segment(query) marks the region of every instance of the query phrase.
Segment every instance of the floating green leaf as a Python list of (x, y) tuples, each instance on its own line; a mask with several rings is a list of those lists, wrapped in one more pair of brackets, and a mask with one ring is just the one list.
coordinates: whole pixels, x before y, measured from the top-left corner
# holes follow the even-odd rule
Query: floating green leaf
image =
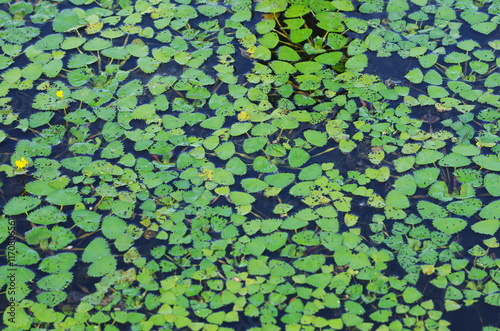
[(301, 166), (309, 160), (310, 156), (305, 150), (298, 148), (292, 148), (289, 153), (288, 156), (288, 162), (291, 167), (299, 167)]
[(89, 267), (88, 271), (88, 275), (92, 277), (99, 277), (105, 275), (109, 273), (113, 273), (116, 269), (117, 263), (116, 259), (111, 255), (106, 255), (93, 262)]
[(265, 182), (259, 179), (255, 178), (246, 178), (241, 181), (242, 188), (243, 187), (247, 192), (251, 193), (260, 192), (266, 189), (269, 185)]
[(274, 174), (266, 176), (264, 179), (265, 182), (272, 186), (283, 188), (287, 186), (295, 180), (295, 174), (291, 173), (280, 173), (278, 174)]
[(43, 292), (37, 295), (36, 297), (38, 302), (39, 302), (48, 306), (49, 307), (54, 307), (66, 300), (68, 295), (66, 292), (57, 290), (58, 291), (51, 291)]
[(491, 202), (484, 207), (481, 211), (479, 215), (484, 219), (499, 219), (500, 217), (500, 200), (496, 200)]
[(482, 22), (474, 24), (470, 27), (474, 30), (483, 34), (487, 35), (494, 31), (497, 27), (497, 23), (491, 22)]
[(415, 179), (417, 186), (421, 188), (424, 188), (430, 185), (436, 181), (441, 171), (437, 168), (423, 168), (425, 169), (420, 169), (413, 172), (413, 175)]
[(107, 242), (104, 238), (96, 238), (90, 242), (85, 249), (82, 256), (82, 261), (87, 263), (94, 262), (103, 257), (111, 254), (109, 246)]
[(66, 215), (54, 206), (45, 206), (35, 210), (29, 213), (27, 220), (35, 224), (39, 224), (46, 225), (54, 224), (66, 221)]
[(64, 289), (69, 285), (73, 279), (73, 273), (69, 272), (61, 272), (59, 273), (50, 275), (42, 278), (37, 282), (37, 286), (41, 289), (51, 291)]
[(265, 275), (270, 273), (270, 269), (263, 261), (256, 259), (251, 259), (249, 265), (248, 270), (249, 274), (258, 275)]
[(19, 242), (15, 242), (15, 249), (16, 255), (14, 256), (15, 260), (13, 260), (15, 265), (31, 265), (36, 263), (40, 260), (40, 256), (37, 251), (34, 250), (29, 247), (23, 243)]
[(408, 199), (404, 194), (397, 190), (391, 190), (387, 195), (385, 199), (386, 205), (386, 207), (391, 207), (403, 209), (407, 208), (411, 205)]
[(227, 170), (236, 175), (242, 175), (246, 174), (247, 170), (246, 164), (237, 157), (231, 157), (226, 164), (226, 170)]
[(448, 204), (446, 208), (451, 212), (458, 215), (463, 216), (469, 217), (473, 216), (476, 212), (480, 210), (482, 206), (482, 204), (481, 200), (473, 198), (469, 199), (466, 199), (458, 201), (450, 202), (452, 203)]
[(464, 219), (448, 217), (446, 218), (433, 219), (433, 225), (439, 230), (447, 234), (454, 234), (463, 230), (464, 230), (467, 225), (467, 223)]
[(288, 4), (286, 0), (280, 0), (276, 1), (272, 0), (262, 0), (264, 1), (259, 1), (255, 9), (255, 10), (259, 12), (272, 13), (276, 13), (285, 11), (287, 8)]
[(313, 231), (307, 230), (306, 231), (302, 231), (292, 236), (292, 240), (298, 244), (300, 245), (307, 246), (313, 246), (321, 244), (319, 238)]
[(347, 68), (355, 70), (361, 70), (367, 67), (368, 65), (368, 59), (366, 55), (364, 54), (357, 54), (348, 59), (345, 64), (346, 68)]
[(413, 303), (419, 300), (423, 296), (422, 293), (415, 288), (410, 286), (407, 286), (403, 292), (403, 298), (406, 303)]
[(68, 9), (64, 9), (56, 16), (53, 22), (53, 28), (55, 32), (64, 32), (68, 31), (75, 30), (82, 25), (79, 18), (78, 14), (73, 10)]
[(445, 56), (444, 61), (448, 63), (461, 63), (470, 60), (470, 56), (464, 53), (456, 52), (451, 52)]
[(15, 197), (8, 201), (5, 205), (3, 209), (4, 214), (9, 215), (16, 215), (20, 214), (25, 213), (35, 208), (41, 204), (41, 200), (39, 198), (27, 196), (23, 196), (21, 197)]
[(252, 137), (245, 140), (243, 143), (243, 146), (245, 153), (251, 154), (264, 148), (264, 147), (268, 141), (268, 139), (264, 137)]
[(71, 214), (72, 219), (74, 224), (78, 226), (84, 230), (89, 232), (97, 230), (100, 224), (101, 216), (97, 213), (93, 211), (87, 210), (74, 210)]
[(313, 145), (316, 146), (320, 147), (326, 145), (327, 141), (327, 134), (324, 132), (319, 131), (315, 130), (308, 130), (304, 132), (304, 135), (307, 141)]
[(411, 156), (404, 156), (394, 160), (394, 165), (396, 169), (396, 171), (400, 172), (404, 172), (410, 169), (414, 166), (415, 162), (415, 157)]
[(230, 158), (234, 155), (235, 151), (235, 147), (233, 143), (231, 142), (226, 142), (220, 145), (214, 150), (219, 158), (223, 160), (226, 160)]
[(490, 194), (495, 197), (496, 197), (500, 196), (500, 175), (493, 173), (489, 173), (484, 176), (484, 185), (489, 194)]
[(305, 257), (302, 257), (298, 259), (293, 263), (294, 267), (295, 267), (300, 270), (310, 272), (314, 272), (318, 271), (325, 262), (325, 257), (322, 255), (313, 254)]
[(70, 188), (62, 189), (54, 191), (48, 194), (46, 200), (53, 204), (64, 206), (69, 205), (74, 205), (81, 202), (82, 198), (78, 191), (77, 187), (72, 187)]
[(308, 196), (312, 194), (312, 190), (311, 190), (314, 185), (314, 182), (310, 181), (304, 181), (298, 183), (291, 187), (289, 193), (294, 196)]
[(233, 203), (238, 206), (239, 205), (252, 204), (257, 199), (251, 195), (245, 192), (231, 191), (229, 195), (230, 198)]
[(419, 213), (422, 218), (427, 219), (435, 220), (437, 219), (441, 219), (445, 218), (448, 214), (446, 210), (442, 207), (435, 204), (431, 202), (423, 200), (422, 200), (417, 203), (417, 208)]
[(463, 167), (468, 165), (472, 162), (471, 161), (470, 159), (462, 155), (455, 153), (450, 153), (441, 158), (438, 163), (440, 166), (447, 167)]
[(500, 221), (497, 219), (490, 219), (486, 220), (480, 221), (472, 225), (471, 229), (477, 233), (490, 235), (493, 237), (500, 227)]
[(409, 80), (409, 81), (415, 84), (418, 84), (422, 82), (424, 78), (424, 76), (422, 72), (419, 68), (415, 68), (411, 70), (404, 76)]
[(492, 294), (488, 294), (485, 298), (485, 302), (493, 306), (500, 306), (500, 293), (494, 293)]
[(40, 270), (48, 273), (59, 274), (57, 273), (69, 271), (75, 264), (77, 260), (77, 256), (73, 253), (61, 253), (56, 255), (47, 257), (43, 259), (39, 266)]
[(395, 189), (401, 192), (407, 196), (411, 196), (415, 194), (417, 188), (416, 183), (416, 182), (413, 176), (409, 175), (406, 175), (399, 178), (395, 181), (393, 185)]
[(253, 167), (255, 171), (265, 173), (271, 173), (276, 172), (278, 168), (274, 164), (264, 157), (262, 156), (258, 156), (254, 159), (253, 163)]
[(500, 74), (498, 73), (491, 73), (491, 74), (487, 76), (485, 83), (484, 81), (484, 86), (487, 87), (492, 88), (500, 86)]
[(487, 155), (479, 155), (475, 156), (472, 158), (475, 163), (481, 167), (489, 170), (496, 171), (500, 171), (500, 160), (497, 155), (489, 154)]
[[(19, 302), (14, 323), (6, 312), (3, 322), (10, 328), (78, 329), (105, 326), (111, 330), (144, 328), (193, 329), (233, 326), (250, 316), (262, 327), (285, 324), (288, 329), (454, 329), (442, 314), (482, 300), (497, 306), (500, 277), (493, 255), (498, 246), (500, 180), (498, 124), (499, 40), (480, 38), (496, 32), (498, 5), (420, 0), (308, 1), (117, 1), (72, 0), (58, 5), (49, 1), (23, 1), (8, 3), (0, 14), (2, 24), (0, 66), (1, 143), (5, 145), (2, 189), (5, 196), (0, 241), (6, 241), (14, 221), (17, 238), (14, 266), (0, 267), (1, 280), (16, 272), (16, 292), (6, 296)], [(421, 274), (445, 296), (440, 308), (421, 286)], [(83, 293), (73, 283), (92, 276), (96, 285)], [(476, 237), (464, 230), (465, 245), (455, 240), (455, 234), (470, 227)], [(389, 263), (399, 264), (403, 273), (387, 275)], [(339, 311), (339, 315), (326, 317), (323, 308)], [(139, 240), (154, 248), (135, 249)], [(465, 30), (476, 33), (473, 39), (461, 36)], [(78, 260), (86, 265), (74, 271)], [(42, 290), (32, 294), (32, 284)]]

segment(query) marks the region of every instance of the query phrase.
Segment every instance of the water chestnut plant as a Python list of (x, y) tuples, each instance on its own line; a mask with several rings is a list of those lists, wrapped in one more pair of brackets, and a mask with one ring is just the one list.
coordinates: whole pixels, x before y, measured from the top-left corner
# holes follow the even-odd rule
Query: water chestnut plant
[(464, 312), (478, 330), (496, 330), (495, 319), (476, 311), (500, 306), (498, 246), (500, 178), (499, 119), (498, 25), (499, 9), (497, 2), (417, 1), (308, 1), (270, 0), (188, 1), (96, 1), (68, 0), (60, 2), (2, 1), (0, 12), (0, 142), (2, 146), (0, 240), (4, 261), (0, 267), (0, 285), (4, 299), (2, 325), (7, 330), (103, 328), (107, 330), (135, 329), (230, 330), (242, 329), (291, 330), (453, 330), (463, 323), (452, 312)]

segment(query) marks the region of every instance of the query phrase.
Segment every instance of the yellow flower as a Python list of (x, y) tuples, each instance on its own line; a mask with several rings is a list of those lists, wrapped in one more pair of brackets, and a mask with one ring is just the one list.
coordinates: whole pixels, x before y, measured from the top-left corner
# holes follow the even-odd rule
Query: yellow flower
[(247, 111), (241, 111), (238, 115), (237, 117), (238, 121), (246, 121), (250, 119), (252, 117), (245, 112)]
[(64, 96), (64, 92), (61, 90), (60, 90), (56, 92), (56, 96), (62, 99)]
[(18, 169), (22, 169), (25, 168), (28, 163), (25, 159), (26, 158), (22, 157), (21, 160), (19, 160), (15, 161), (15, 165), (16, 165)]
[(211, 181), (213, 181), (213, 175), (214, 171), (209, 169), (203, 169), (201, 173), (198, 174), (199, 177), (206, 178), (206, 180)]

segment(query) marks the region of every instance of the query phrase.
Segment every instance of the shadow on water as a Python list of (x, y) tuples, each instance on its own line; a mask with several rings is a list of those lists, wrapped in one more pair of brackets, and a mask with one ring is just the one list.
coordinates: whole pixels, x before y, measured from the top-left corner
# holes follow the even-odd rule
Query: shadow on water
[(451, 331), (469, 330), (478, 330), (483, 327), (490, 326), (500, 328), (500, 311), (497, 307), (481, 302), (477, 302), (469, 307), (463, 307), (458, 310), (450, 312), (444, 312), (443, 319), (450, 321), (452, 326)]

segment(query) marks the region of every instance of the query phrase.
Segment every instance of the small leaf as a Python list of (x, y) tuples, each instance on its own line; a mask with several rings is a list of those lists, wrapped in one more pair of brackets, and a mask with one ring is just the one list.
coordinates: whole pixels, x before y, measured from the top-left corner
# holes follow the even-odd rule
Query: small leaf
[(476, 31), (486, 35), (488, 35), (492, 32), (497, 28), (497, 23), (491, 22), (480, 22), (482, 23), (477, 23), (472, 25), (471, 28)]
[(57, 290), (58, 291), (51, 291), (43, 292), (37, 295), (36, 297), (38, 302), (39, 302), (48, 306), (49, 307), (54, 307), (66, 300), (68, 295), (66, 292)]
[(72, 219), (75, 224), (76, 225), (85, 231), (88, 232), (96, 231), (100, 225), (101, 216), (97, 212), (88, 210), (74, 210), (71, 214)]
[(500, 221), (497, 219), (490, 219), (486, 220), (480, 221), (474, 224), (471, 228), (474, 232), (494, 236), (500, 227)]
[(326, 132), (316, 131), (318, 130), (308, 130), (304, 132), (304, 135), (307, 141), (311, 144), (315, 146), (321, 147), (327, 144), (327, 136)]
[(54, 191), (48, 194), (46, 200), (51, 203), (54, 204), (63, 206), (74, 205), (81, 202), (82, 198), (79, 192), (77, 187), (68, 188)]
[(39, 198), (27, 196), (23, 196), (19, 197), (15, 197), (8, 201), (5, 205), (3, 211), (7, 215), (16, 215), (20, 214), (25, 213), (35, 208), (41, 204), (41, 200)]
[(253, 163), (253, 167), (255, 171), (265, 173), (272, 173), (277, 171), (278, 169), (277, 167), (264, 157), (262, 156), (258, 156), (254, 159)]
[(415, 194), (417, 188), (416, 183), (416, 182), (413, 176), (409, 175), (404, 175), (396, 180), (393, 185), (395, 189), (401, 192), (407, 196), (411, 196)]
[(59, 273), (50, 275), (42, 278), (37, 281), (37, 286), (42, 289), (50, 291), (59, 290), (63, 290), (72, 282), (73, 278), (73, 273), (69, 272), (61, 272)]
[(387, 194), (386, 199), (386, 207), (393, 207), (397, 208), (402, 209), (408, 208), (410, 205), (410, 203), (408, 199), (404, 194), (397, 190), (392, 190)]
[(211, 3), (212, 4), (202, 5), (198, 6), (197, 9), (201, 14), (211, 18), (214, 17), (221, 15), (227, 11), (226, 7)]
[(465, 156), (461, 155), (457, 153), (450, 153), (445, 156), (439, 160), (438, 164), (443, 167), (463, 167), (469, 165), (471, 162), (471, 160)]
[(325, 261), (325, 257), (322, 255), (313, 254), (305, 257), (302, 257), (296, 260), (293, 264), (296, 268), (302, 271), (306, 271), (311, 273), (315, 273), (316, 272), (324, 265)]
[(62, 212), (54, 206), (45, 206), (29, 213), (27, 220), (35, 224), (47, 225), (54, 224), (66, 221), (66, 214)]
[(500, 200), (496, 200), (491, 202), (482, 209), (479, 215), (484, 219), (500, 219)]
[(239, 205), (251, 204), (256, 201), (255, 197), (245, 192), (231, 191), (229, 195), (230, 198), (233, 203), (238, 206)]
[(345, 64), (346, 68), (352, 69), (358, 71), (360, 71), (368, 66), (368, 57), (364, 54), (358, 54), (351, 57), (347, 60)]
[(394, 160), (394, 165), (396, 169), (397, 172), (404, 172), (410, 169), (414, 166), (415, 162), (415, 157), (411, 156), (404, 156), (402, 157), (397, 158), (399, 159)]
[(88, 275), (92, 277), (100, 277), (105, 275), (109, 273), (113, 273), (116, 270), (117, 262), (113, 255), (107, 255), (101, 257), (90, 265), (87, 271)]
[(100, 237), (93, 240), (88, 244), (83, 253), (82, 257), (82, 261), (87, 263), (96, 261), (102, 257), (107, 256), (111, 254), (109, 246), (106, 239)]
[(461, 216), (472, 217), (477, 211), (481, 209), (482, 205), (482, 204), (481, 200), (473, 198), (469, 199), (466, 199), (452, 202), (445, 207), (451, 212)]
[(255, 6), (255, 11), (259, 12), (270, 13), (275, 13), (282, 12), (286, 10), (288, 6), (288, 2), (285, 0), (263, 0), (258, 2), (256, 8)]
[(413, 172), (413, 173), (417, 186), (421, 188), (424, 188), (430, 185), (436, 181), (440, 173), (440, 169), (436, 168), (432, 167), (434, 168), (426, 168), (417, 170)]
[(448, 215), (448, 213), (444, 208), (433, 203), (428, 201), (422, 200), (417, 203), (417, 208), (419, 213), (422, 218), (427, 219), (435, 220), (436, 219), (442, 219)]
[(59, 253), (59, 254), (47, 257), (43, 259), (39, 266), (40, 270), (48, 273), (59, 274), (57, 273), (69, 271), (75, 264), (77, 260), (77, 256), (73, 253)]
[(500, 171), (500, 160), (498, 156), (498, 155), (489, 154), (487, 155), (478, 155), (473, 157), (473, 161), (478, 165), (483, 168), (494, 171)]
[(254, 275), (266, 275), (270, 273), (270, 268), (262, 261), (257, 259), (253, 259), (249, 261), (248, 269), (248, 273)]
[(415, 68), (411, 70), (404, 76), (404, 77), (410, 81), (412, 83), (416, 84), (420, 84), (423, 80), (424, 76), (422, 72), (419, 68)]
[(274, 174), (264, 177), (264, 181), (270, 185), (276, 187), (283, 188), (287, 186), (292, 183), (295, 179), (295, 174), (291, 173), (281, 173), (277, 174)]
[(15, 249), (14, 251), (16, 252), (15, 257), (14, 264), (19, 265), (31, 265), (36, 263), (40, 260), (40, 256), (37, 251), (36, 251), (24, 244), (16, 240), (15, 245)]
[(500, 195), (500, 175), (493, 173), (489, 173), (484, 176), (484, 185), (489, 194), (490, 194), (495, 197), (499, 197)]
[(490, 305), (500, 307), (500, 293), (492, 293), (494, 294), (489, 294), (484, 298), (485, 302), (489, 304)]
[(56, 32), (64, 32), (74, 30), (83, 25), (79, 23), (79, 18), (77, 13), (73, 10), (68, 9), (64, 9), (56, 16), (53, 22), (53, 30)]
[(414, 303), (419, 300), (423, 296), (422, 293), (415, 288), (410, 286), (406, 287), (402, 294), (403, 296), (404, 301), (409, 304)]
[(245, 153), (250, 154), (258, 151), (264, 148), (264, 147), (268, 142), (268, 138), (266, 137), (252, 137), (244, 140), (243, 144), (243, 148), (245, 152)]
[(302, 149), (293, 147), (290, 151), (288, 157), (288, 161), (290, 166), (294, 168), (302, 166), (305, 163), (309, 160), (310, 156), (307, 152)]
[(252, 193), (260, 192), (266, 189), (266, 188), (270, 186), (265, 182), (259, 179), (255, 178), (246, 178), (241, 181), (242, 188), (243, 187), (247, 192)]
[(292, 236), (292, 240), (298, 244), (304, 246), (316, 246), (320, 244), (320, 242), (319, 237), (314, 233), (315, 232), (310, 230), (306, 230), (298, 233)]
[(435, 227), (439, 230), (447, 234), (454, 234), (463, 230), (464, 230), (467, 225), (467, 222), (463, 219), (447, 217), (447, 218), (434, 219), (433, 222), (434, 227)]

